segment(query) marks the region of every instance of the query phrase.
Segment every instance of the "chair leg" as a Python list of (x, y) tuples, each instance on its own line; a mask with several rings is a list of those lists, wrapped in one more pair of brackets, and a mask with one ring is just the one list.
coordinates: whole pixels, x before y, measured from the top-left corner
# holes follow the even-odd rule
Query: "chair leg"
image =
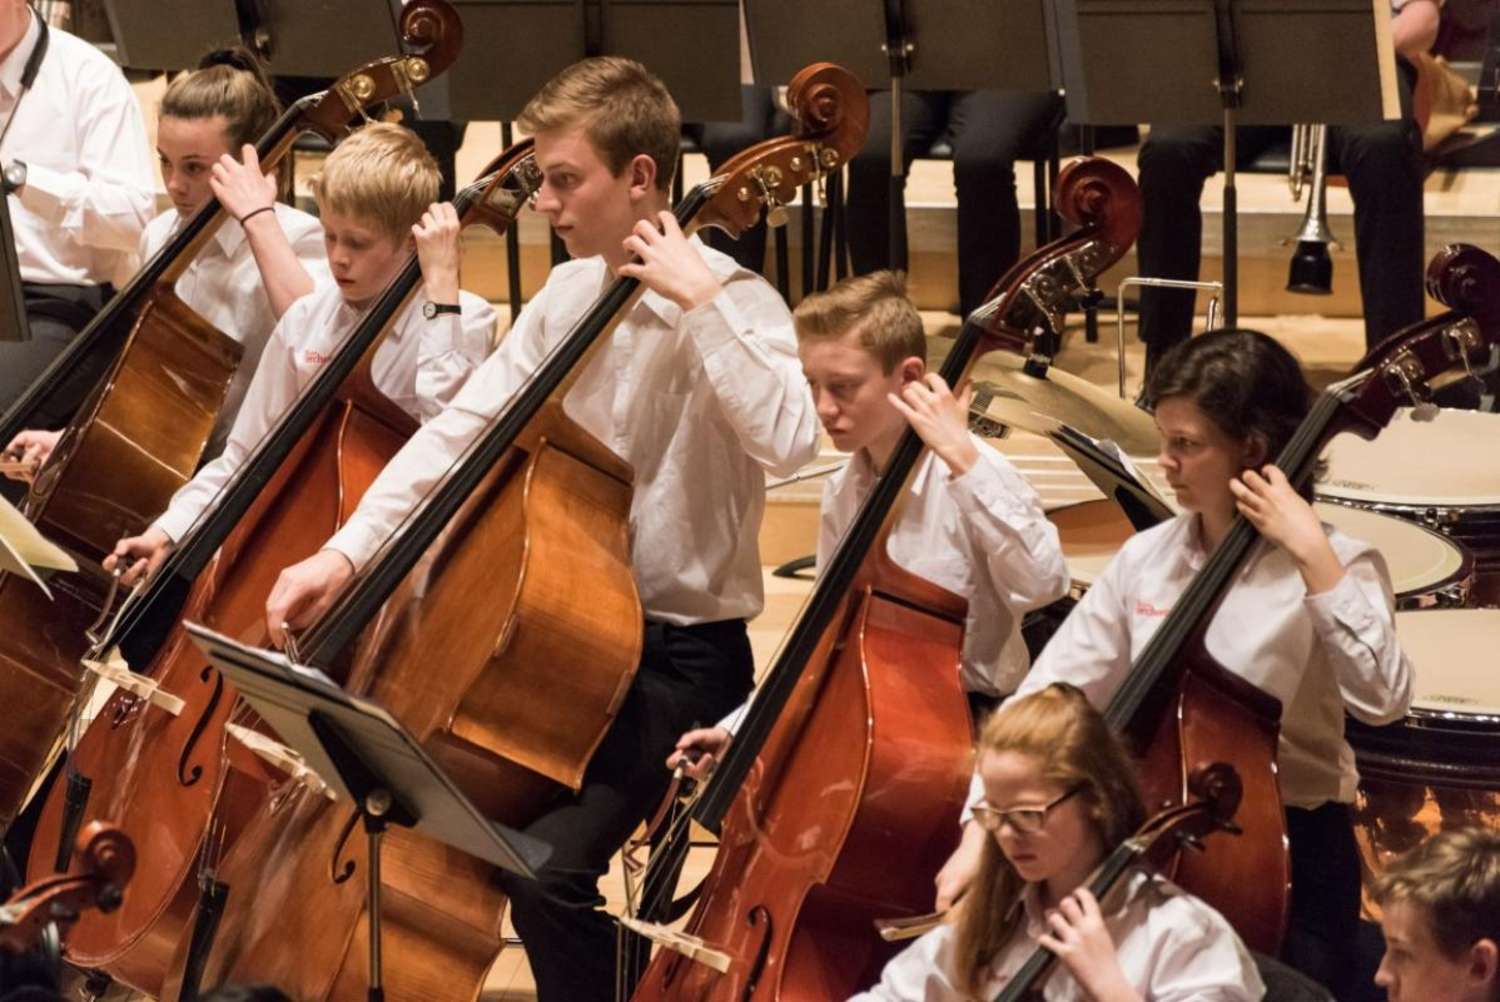
[(773, 228), (776, 263), (776, 285), (784, 300), (789, 304), (793, 303), (790, 285), (789, 238), (786, 225)]
[(814, 243), (815, 229), (815, 201), (813, 187), (810, 183), (802, 187), (800, 220), (801, 228), (801, 296), (804, 298), (818, 288), (814, 273), (817, 250)]
[(847, 215), (844, 193), (844, 171), (841, 169), (828, 180), (827, 195), (834, 218), (835, 265), (834, 272), (836, 281), (842, 281), (850, 272), (850, 261), (846, 227)]

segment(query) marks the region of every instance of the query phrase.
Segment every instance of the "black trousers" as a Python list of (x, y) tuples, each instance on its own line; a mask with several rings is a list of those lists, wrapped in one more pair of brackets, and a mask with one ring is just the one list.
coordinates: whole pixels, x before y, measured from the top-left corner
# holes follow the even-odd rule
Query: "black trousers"
[[(114, 293), (111, 286), (73, 285), (46, 285), (26, 283), (23, 288), (30, 339), (22, 342), (0, 342), (0, 411), (6, 411), (68, 346)], [(54, 429), (65, 424), (106, 370), (113, 357), (107, 352), (73, 375), (38, 415), (38, 426)]]
[(603, 910), (598, 884), (613, 855), (662, 799), (671, 779), (664, 762), (681, 733), (693, 727), (712, 725), (746, 699), (753, 682), (753, 660), (744, 621), (734, 620), (683, 627), (647, 622), (640, 670), (616, 720), (595, 754), (578, 793), (559, 797), (555, 806), (525, 830), (553, 845), (553, 856), (534, 882), (506, 873), (500, 880), (510, 900), (513, 924), (526, 946), (540, 1002), (613, 1002), (616, 986), (616, 922)]
[[(982, 304), (992, 286), (1020, 257), (1020, 216), (1015, 187), (1014, 163), (1023, 152), (1032, 150), (1061, 116), (1061, 101), (1056, 95), (994, 92), (905, 91), (901, 113), (905, 176), (914, 158), (945, 135), (952, 145), (958, 228), (959, 304), (964, 316)], [(870, 131), (862, 151), (850, 162), (847, 212), (851, 259), (856, 275), (888, 267), (906, 269), (908, 259), (903, 207), (897, 259), (890, 262), (891, 95), (883, 91), (870, 94)]]
[(1358, 851), (1353, 832), (1351, 807), (1347, 804), (1327, 803), (1313, 810), (1286, 808), (1292, 875), (1292, 888), (1288, 931), (1282, 957), (1287, 964), (1324, 985), (1339, 999), (1348, 998), (1356, 985), (1352, 983), (1358, 977), (1357, 948), (1361, 894), (1361, 878)]
[[(790, 130), (789, 118), (775, 106), (770, 86), (742, 85), (742, 116), (739, 122), (714, 122), (684, 126), (684, 131), (694, 139), (704, 154), (711, 170), (715, 170), (735, 154), (773, 135), (784, 134)], [(733, 257), (746, 269), (757, 272), (764, 272), (767, 242), (767, 227), (763, 219), (736, 240), (720, 229), (711, 228), (706, 231), (708, 244)]]
[[(1424, 317), (1423, 177), (1420, 134), (1410, 117), (1397, 121), (1329, 128), (1330, 168), (1346, 175), (1354, 203), (1355, 243), (1368, 346)], [(1216, 127), (1154, 126), (1139, 155), (1139, 182), (1143, 203), (1143, 222), (1137, 246), (1142, 276), (1195, 280), (1199, 277), (1203, 220), (1199, 203), (1206, 178), (1223, 168), (1223, 129)], [(1139, 333), (1153, 359), (1190, 335), (1195, 294), (1185, 290), (1141, 289)], [(1236, 134), (1237, 161), (1242, 167), (1289, 133), (1285, 127), (1241, 127)], [(1407, 73), (1398, 74), (1404, 110), (1410, 106), (1410, 90)]]

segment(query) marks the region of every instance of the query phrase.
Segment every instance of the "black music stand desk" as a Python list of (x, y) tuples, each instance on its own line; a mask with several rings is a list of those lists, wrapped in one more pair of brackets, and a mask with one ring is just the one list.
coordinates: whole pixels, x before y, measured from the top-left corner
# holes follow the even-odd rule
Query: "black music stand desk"
[(486, 819), (426, 753), (413, 735), (378, 704), (350, 696), (340, 688), (294, 666), (280, 653), (250, 647), (191, 622), (187, 631), (215, 666), (287, 745), (302, 754), (308, 765), (361, 812), (368, 841), (370, 986), (368, 998), (373, 1002), (383, 999), (380, 950), (380, 851), (382, 835), (389, 824), (395, 823), (526, 877), (533, 877), (552, 852), (547, 843)]

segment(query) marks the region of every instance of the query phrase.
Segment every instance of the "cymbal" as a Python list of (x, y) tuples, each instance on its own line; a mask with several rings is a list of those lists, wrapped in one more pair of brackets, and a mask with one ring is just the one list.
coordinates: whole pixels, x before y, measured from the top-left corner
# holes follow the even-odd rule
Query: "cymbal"
[(1156, 456), (1159, 448), (1159, 434), (1150, 414), (1081, 378), (1051, 365), (1040, 378), (1024, 371), (1025, 360), (1011, 353), (994, 352), (985, 359), (985, 380), (975, 380), (976, 396), (974, 409), (985, 417), (1001, 424), (1044, 436), (1063, 423), (1096, 439), (1109, 439), (1131, 456)]

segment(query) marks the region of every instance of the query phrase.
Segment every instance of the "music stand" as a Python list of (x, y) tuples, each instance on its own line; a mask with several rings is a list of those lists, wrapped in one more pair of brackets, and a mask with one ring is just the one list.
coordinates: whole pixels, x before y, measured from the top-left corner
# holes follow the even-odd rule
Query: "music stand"
[[(120, 66), (135, 69), (172, 71), (195, 68), (205, 51), (213, 47), (242, 42), (242, 37), (234, 0), (104, 0), (105, 11), (116, 46), (116, 58)], [(163, 25), (171, 25), (171, 30), (163, 31)]]
[(191, 622), (187, 632), (215, 666), (288, 746), (298, 751), (323, 780), (359, 807), (368, 842), (369, 1000), (377, 1002), (383, 998), (380, 932), (380, 853), (383, 834), (390, 823), (401, 825), (523, 876), (533, 877), (551, 853), (550, 845), (487, 819), (425, 752), (415, 737), (378, 704), (350, 696), (338, 687), (294, 667), (280, 654), (247, 646)]
[[(1224, 314), (1227, 327), (1237, 324), (1237, 197), (1235, 185), (1235, 125), (1287, 125), (1300, 122), (1353, 124), (1400, 117), (1388, 6), (1368, 0), (1184, 0), (1146, 5), (1135, 0), (1052, 0), (1053, 28), (1069, 119), (1076, 123), (1149, 122), (1159, 124), (1221, 125), (1224, 129)], [(1339, 74), (1327, 75), (1329, 65), (1339, 66)]]
[(30, 331), (25, 302), (25, 295), (19, 270), (19, 262), (8, 197), (0, 195), (0, 341), (21, 342), (30, 340)]
[(745, 0), (745, 16), (755, 80), (783, 82), (804, 66), (820, 61), (833, 61), (852, 71), (871, 90), (889, 87), (891, 97), (890, 262), (895, 267), (900, 228), (904, 220), (904, 162), (901, 123), (902, 94), (906, 86), (924, 90), (987, 90), (1041, 92), (1059, 88), (1048, 41), (1044, 0), (805, 0), (791, 5), (779, 0)]
[(541, 86), (570, 64), (593, 55), (620, 55), (639, 61), (660, 77), (679, 104), (685, 122), (734, 121), (741, 117), (738, 0), (452, 0), (465, 25), (466, 45), (445, 77), (454, 118), (512, 121)]

